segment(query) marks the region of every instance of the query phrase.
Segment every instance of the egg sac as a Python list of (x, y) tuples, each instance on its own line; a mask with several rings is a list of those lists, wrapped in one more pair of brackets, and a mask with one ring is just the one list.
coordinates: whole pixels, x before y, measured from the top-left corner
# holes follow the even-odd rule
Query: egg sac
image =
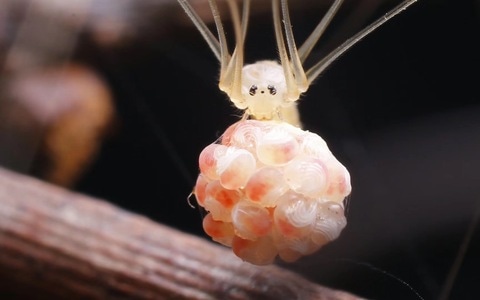
[(343, 201), (351, 192), (350, 176), (346, 168), (333, 156), (324, 140), (319, 136), (284, 122), (274, 121), (242, 120), (228, 127), (219, 141), (206, 147), (201, 153), (199, 159), (200, 172), (194, 191), (198, 204), (208, 211), (203, 221), (204, 230), (213, 240), (231, 248), (238, 257), (253, 264), (264, 265), (272, 263), (277, 256), (288, 262), (292, 262), (305, 255), (309, 255), (339, 236), (346, 224)]

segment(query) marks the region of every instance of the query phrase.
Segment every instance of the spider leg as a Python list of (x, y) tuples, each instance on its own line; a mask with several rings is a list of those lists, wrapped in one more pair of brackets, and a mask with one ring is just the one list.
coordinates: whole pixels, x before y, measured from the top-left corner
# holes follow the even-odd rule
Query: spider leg
[(246, 34), (247, 30), (249, 17), (250, 7), (250, 0), (245, 0), (243, 4), (242, 19), (242, 29), (243, 36), (242, 34), (243, 43), (245, 43)]
[(227, 0), (231, 11), (234, 28), (236, 42), (236, 46), (233, 54), (230, 69), (226, 71), (232, 73), (233, 80), (231, 82), (231, 89), (229, 95), (231, 101), (235, 103), (238, 108), (246, 108), (241, 91), (242, 91), (242, 71), (244, 64), (244, 45), (248, 24), (250, 4), (250, 0), (243, 0), (242, 19), (240, 24), (240, 20), (238, 8), (235, 0)]
[(283, 68), (287, 89), (287, 101), (295, 101), (299, 98), (300, 94), (294, 75), (283, 37), (280, 13), (279, 2), (278, 0), (272, 0), (272, 7), (274, 26), (275, 35), (279, 54), (280, 62)]
[(290, 60), (292, 66), (293, 76), (295, 80), (295, 87), (291, 87), (287, 85), (288, 92), (290, 93), (290, 88), (295, 89), (294, 93), (290, 94), (297, 99), (300, 95), (300, 93), (305, 92), (308, 88), (308, 83), (307, 78), (300, 59), (299, 54), (297, 50), (294, 38), (289, 13), (287, 0), (281, 0), (282, 17), (284, 22), (285, 36), (287, 43)]
[(229, 0), (227, 1), (230, 11), (234, 28), (236, 46), (231, 58), (228, 54), (228, 51), (225, 34), (218, 10), (215, 0), (209, 0), (219, 36), (222, 55), (219, 85), (220, 89), (226, 93), (234, 104), (239, 108), (246, 108), (241, 94), (242, 81), (241, 77), (244, 59), (244, 40), (246, 33), (248, 18), (248, 13), (250, 5), (250, 1), (248, 0), (244, 1), (242, 22), (240, 19), (240, 15), (237, 4), (234, 0)]
[(327, 12), (316, 27), (305, 41), (301, 46), (298, 51), (300, 58), (301, 62), (304, 63), (311, 51), (322, 35), (328, 26), (342, 4), (345, 0), (335, 0), (333, 4), (332, 4)]
[(202, 35), (205, 40), (218, 60), (221, 60), (220, 50), (220, 46), (219, 42), (206, 25), (194, 10), (187, 0), (178, 0), (178, 2), (184, 10), (193, 23)]
[(365, 37), (395, 16), (402, 12), (408, 7), (418, 0), (405, 0), (387, 13), (359, 32), (350, 38), (335, 49), (308, 70), (306, 73), (308, 80), (309, 85), (332, 63), (340, 56)]
[[(209, 0), (210, 8), (213, 16), (219, 39), (220, 53), (220, 63), (221, 67), (220, 72), (220, 81), (221, 83), (225, 82), (226, 72), (231, 59), (228, 49), (225, 32), (216, 1), (214, 0)], [(221, 87), (222, 90), (226, 90), (225, 89)]]

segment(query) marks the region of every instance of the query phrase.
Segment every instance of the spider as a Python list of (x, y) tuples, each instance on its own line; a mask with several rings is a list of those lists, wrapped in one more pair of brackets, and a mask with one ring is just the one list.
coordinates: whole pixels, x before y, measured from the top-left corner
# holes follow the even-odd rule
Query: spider
[(216, 0), (208, 0), (218, 34), (218, 40), (212, 33), (186, 0), (177, 0), (203, 36), (220, 63), (219, 89), (226, 93), (234, 105), (245, 112), (242, 119), (229, 127), (218, 141), (206, 147), (201, 153), (199, 159), (200, 172), (193, 192), (199, 205), (208, 212), (203, 221), (204, 230), (214, 240), (231, 248), (237, 256), (250, 263), (260, 265), (271, 264), (278, 255), (283, 261), (292, 262), (303, 256), (311, 254), (339, 236), (346, 224), (344, 201), (351, 192), (349, 171), (333, 156), (322, 137), (302, 129), (296, 102), (318, 76), (336, 59), (367, 35), (415, 2), (417, 0), (406, 0), (385, 15), (350, 38), (307, 70), (303, 65), (317, 42), (341, 6), (344, 0), (335, 0), (314, 30), (301, 46), (297, 49), (292, 30), (287, 0), (272, 0), (273, 24), (280, 61), (264, 60), (244, 65), (244, 45), (248, 24), (250, 0), (243, 0), (242, 15), (235, 0), (227, 0), (232, 19), (236, 46), (231, 54), (228, 49), (225, 33)]
[[(359, 41), (418, 0), (406, 0), (379, 19), (350, 38), (306, 71), (303, 64), (341, 6), (344, 0), (335, 0), (314, 30), (301, 46), (297, 49), (292, 30), (287, 0), (272, 0), (273, 23), (279, 56), (279, 61), (271, 60), (258, 61), (244, 66), (244, 47), (250, 8), (250, 0), (243, 1), (242, 17), (235, 0), (227, 0), (233, 22), (236, 46), (233, 53), (229, 53), (224, 29), (221, 19), (216, 0), (208, 0), (213, 15), (218, 35), (218, 39), (213, 35), (206, 25), (196, 13), (187, 0), (177, 0), (193, 22), (208, 44), (216, 57), (220, 62), (220, 69), (219, 88), (227, 94), (229, 98), (236, 107), (245, 111), (245, 116), (261, 120), (282, 120), (299, 126), (298, 112), (295, 103), (299, 98), (301, 94), (307, 91), (312, 82), (335, 60)], [(282, 30), (282, 19), (284, 25)]]

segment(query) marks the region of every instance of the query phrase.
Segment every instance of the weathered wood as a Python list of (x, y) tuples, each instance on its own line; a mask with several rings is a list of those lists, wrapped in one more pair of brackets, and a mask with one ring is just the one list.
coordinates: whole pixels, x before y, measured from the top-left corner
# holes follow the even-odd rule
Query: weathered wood
[(24, 298), (87, 299), (359, 299), (353, 295), (314, 284), (293, 273), (275, 266), (257, 267), (241, 261), (228, 250), (195, 236), (190, 235), (157, 223), (145, 217), (125, 211), (107, 202), (76, 193), (0, 168), (0, 292), (7, 290)]

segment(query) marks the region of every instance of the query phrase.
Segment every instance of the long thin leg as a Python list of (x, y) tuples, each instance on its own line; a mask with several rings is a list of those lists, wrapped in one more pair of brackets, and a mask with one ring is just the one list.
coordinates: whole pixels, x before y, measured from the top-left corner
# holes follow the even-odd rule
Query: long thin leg
[(242, 102), (244, 102), (243, 97), (241, 92), (242, 88), (242, 71), (244, 64), (244, 45), (248, 23), (249, 12), (250, 4), (250, 0), (243, 0), (242, 19), (240, 24), (240, 20), (238, 8), (235, 0), (228, 0), (229, 5), (231, 10), (236, 42), (236, 45), (234, 53), (234, 58), (235, 58), (232, 71), (233, 75), (233, 79), (231, 88), (230, 99), (235, 103), (237, 103), (237, 107), (243, 108)]
[(220, 46), (219, 42), (206, 25), (201, 19), (188, 2), (187, 0), (178, 0), (178, 2), (182, 7), (188, 16), (199, 31), (202, 35), (205, 40), (218, 60), (221, 61)]
[(280, 62), (283, 68), (286, 81), (287, 89), (287, 101), (295, 101), (299, 98), (300, 94), (297, 87), (293, 74), (286, 48), (283, 36), (280, 15), (279, 0), (272, 0), (272, 7), (274, 26), (275, 35), (279, 54)]
[(289, 52), (290, 60), (292, 65), (293, 73), (295, 80), (295, 87), (291, 87), (287, 85), (287, 89), (296, 88), (300, 93), (305, 92), (308, 88), (308, 84), (306, 75), (304, 70), (296, 47), (294, 38), (292, 30), (292, 27), (288, 10), (288, 5), (287, 0), (281, 0), (282, 16), (284, 21), (285, 35)]
[(237, 43), (234, 54), (238, 55), (234, 72), (235, 74), (234, 80), (232, 84), (232, 92), (230, 96), (231, 100), (235, 103), (237, 107), (242, 109), (247, 108), (244, 100), (242, 94), (242, 73), (244, 61), (244, 49), (246, 34), (248, 29), (248, 25), (250, 8), (250, 0), (244, 0), (243, 3), (241, 29), (239, 34), (238, 29), (240, 26), (233, 24), (237, 27), (235, 31)]
[(243, 41), (244, 44), (245, 42), (246, 34), (248, 29), (248, 25), (250, 8), (250, 0), (245, 0), (243, 4), (242, 17), (242, 29), (243, 37), (242, 35)]
[(226, 66), (222, 65), (221, 70), (219, 86), (221, 90), (225, 92), (229, 95), (230, 99), (238, 108), (243, 108), (243, 98), (241, 93), (242, 81), (242, 71), (244, 59), (244, 39), (246, 34), (248, 15), (250, 4), (249, 0), (244, 1), (242, 22), (240, 18), (238, 7), (234, 0), (228, 0), (228, 3), (230, 10), (234, 27), (236, 46), (231, 58)]
[(335, 0), (335, 2), (331, 5), (329, 9), (316, 27), (298, 50), (301, 62), (304, 63), (313, 48), (323, 34), (340, 7), (345, 0)]
[(389, 20), (404, 10), (417, 1), (418, 0), (405, 0), (382, 17), (378, 19), (370, 25), (353, 36), (346, 41), (334, 50), (312, 67), (306, 72), (309, 84), (311, 84), (326, 68), (340, 56), (365, 37)]
[[(228, 66), (230, 62), (231, 58), (228, 49), (225, 33), (216, 1), (214, 0), (209, 0), (209, 3), (217, 30), (218, 38), (219, 36), (220, 54), (220, 83), (225, 83), (226, 79)], [(225, 90), (229, 88), (229, 85), (224, 86), (220, 85), (220, 90)]]

